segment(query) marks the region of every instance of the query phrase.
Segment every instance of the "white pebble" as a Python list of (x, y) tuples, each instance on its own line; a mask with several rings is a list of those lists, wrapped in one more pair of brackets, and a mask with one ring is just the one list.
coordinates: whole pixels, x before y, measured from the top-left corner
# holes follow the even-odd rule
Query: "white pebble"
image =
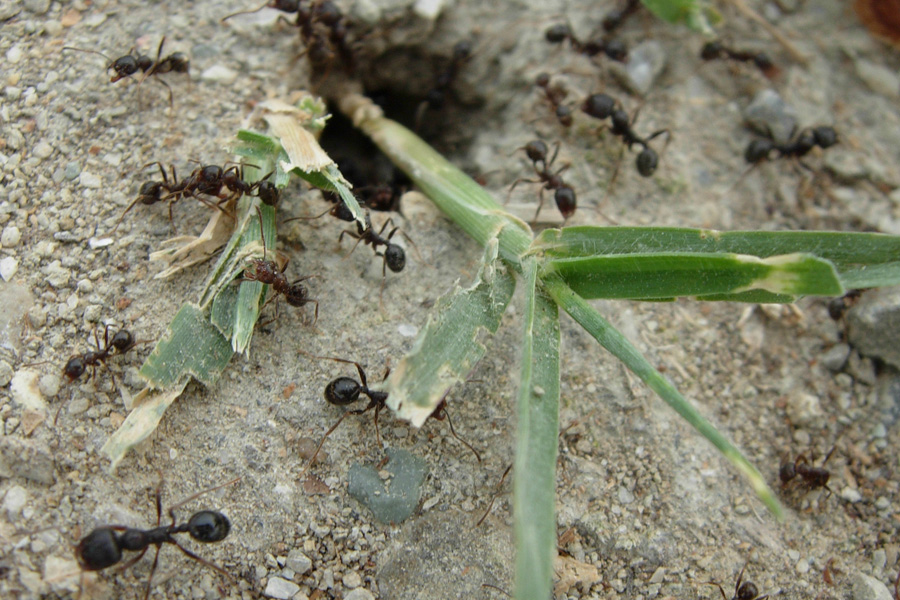
[(47, 406), (40, 391), (38, 382), (39, 374), (38, 372), (26, 369), (21, 369), (14, 374), (10, 386), (10, 393), (13, 401), (23, 407), (42, 412), (46, 412)]
[(271, 577), (268, 582), (264, 592), (265, 596), (282, 600), (286, 600), (290, 598), (300, 590), (300, 587), (294, 583), (278, 577)]
[(214, 65), (204, 71), (201, 75), (202, 80), (216, 82), (226, 84), (230, 84), (236, 81), (238, 74), (237, 72), (223, 65)]
[(9, 49), (6, 54), (6, 58), (8, 62), (12, 64), (17, 63), (22, 59), (23, 53), (21, 46), (22, 45), (16, 44)]
[(402, 324), (398, 326), (398, 330), (399, 334), (405, 337), (414, 337), (418, 334), (418, 329), (416, 326), (409, 324)]
[(840, 493), (841, 498), (848, 502), (852, 503), (856, 503), (862, 501), (862, 497), (860, 493), (856, 490), (849, 487), (845, 487)]
[(349, 589), (353, 589), (358, 588), (362, 584), (362, 580), (360, 576), (357, 572), (353, 571), (349, 571), (343, 575), (342, 582), (345, 587)]
[(91, 188), (96, 189), (101, 187), (102, 183), (101, 179), (97, 176), (90, 173), (84, 170), (79, 176), (79, 181), (81, 185), (87, 188)]
[(115, 241), (111, 238), (89, 238), (88, 244), (91, 249), (97, 249), (105, 247), (110, 245)]
[(0, 276), (5, 281), (10, 281), (15, 275), (17, 271), (19, 262), (15, 257), (9, 256), (0, 259)]
[(3, 229), (2, 234), (0, 234), (0, 245), (6, 248), (12, 248), (17, 246), (21, 239), (21, 233), (17, 226), (11, 225)]
[(5, 495), (3, 502), (3, 509), (10, 523), (14, 523), (27, 503), (28, 499), (27, 491), (22, 487), (17, 485), (10, 488)]

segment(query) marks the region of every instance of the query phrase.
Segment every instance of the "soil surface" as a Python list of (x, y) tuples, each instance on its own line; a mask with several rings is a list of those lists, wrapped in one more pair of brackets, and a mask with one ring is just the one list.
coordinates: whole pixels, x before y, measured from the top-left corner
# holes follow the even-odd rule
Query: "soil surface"
[[(386, 455), (377, 445), (371, 416), (348, 417), (325, 443), (320, 461), (304, 475), (309, 449), (342, 413), (322, 399), (326, 383), (355, 369), (299, 353), (344, 357), (362, 364), (372, 382), (409, 350), (434, 301), (457, 281), (474, 277), (481, 249), (425, 200), (408, 197), (394, 220), (410, 238), (407, 269), (383, 278), (381, 258), (337, 240), (342, 224), (330, 218), (279, 225), (280, 248), (291, 261), (287, 273), (316, 275), (307, 284), (320, 305), (318, 322), (311, 326), (311, 309), (280, 308), (278, 319), (256, 332), (249, 357), (236, 357), (216, 386), (189, 385), (153, 435), (112, 472), (99, 450), (128, 414), (122, 401), (143, 387), (136, 371), (152, 346), (144, 343), (73, 385), (61, 375), (68, 357), (91, 350), (94, 329), (127, 327), (138, 340), (158, 340), (179, 306), (198, 297), (211, 263), (200, 264), (165, 280), (153, 278), (164, 267), (147, 259), (173, 232), (164, 207), (138, 205), (114, 228), (142, 182), (158, 177), (150, 162), (173, 163), (182, 176), (203, 164), (233, 161), (230, 144), (255, 102), (310, 87), (310, 70), (296, 28), (267, 11), (221, 23), (221, 17), (252, 6), (236, 2), (0, 1), (0, 230), (2, 340), (0, 422), (0, 597), (76, 597), (80, 584), (72, 547), (97, 525), (155, 526), (153, 492), (163, 479), (163, 507), (240, 476), (240, 481), (178, 507), (180, 520), (202, 507), (223, 511), (233, 523), (229, 538), (218, 544), (183, 543), (230, 574), (231, 580), (166, 546), (153, 577), (152, 598), (288, 597), (301, 598), (500, 598), (513, 587), (509, 481), (500, 478), (512, 459), (521, 302), (517, 297), (485, 358), (448, 400), (456, 431), (482, 454), (482, 464), (437, 421), (417, 430), (382, 414), (380, 432), (384, 445), (420, 456), (428, 468), (417, 512), (403, 524), (383, 525), (346, 491), (353, 464), (377, 465)], [(586, 40), (615, 2), (466, 3), (338, 2), (352, 17), (357, 79), (395, 115), (413, 125), (418, 105), (443, 72), (455, 71), (443, 109), (429, 109), (419, 124), (424, 136), (503, 200), (511, 183), (533, 171), (520, 147), (536, 137), (559, 146), (558, 163), (580, 204), (569, 224), (687, 226), (720, 229), (829, 229), (900, 233), (898, 75), (899, 53), (870, 37), (844, 2), (747, 2), (779, 27), (807, 60), (802, 63), (726, 1), (719, 32), (733, 47), (769, 52), (781, 72), (771, 81), (751, 64), (698, 59), (703, 37), (639, 12), (615, 34), (632, 49), (652, 39), (665, 66), (643, 97), (629, 93), (611, 60), (545, 42), (546, 27), (567, 21)], [(832, 358), (844, 324), (830, 320), (824, 299), (804, 299), (792, 308), (682, 302), (665, 303), (597, 302), (597, 306), (759, 467), (788, 508), (783, 524), (770, 517), (744, 480), (712, 447), (566, 317), (562, 317), (562, 394), (558, 497), (559, 562), (555, 598), (719, 598), (718, 581), (730, 597), (740, 570), (770, 597), (886, 599), (898, 569), (900, 379), (894, 370), (851, 351), (846, 366)], [(774, 89), (795, 112), (799, 126), (834, 125), (840, 144), (797, 161), (773, 160), (742, 176), (744, 147), (754, 138), (741, 113), (763, 89)], [(643, 179), (627, 150), (611, 186), (622, 142), (578, 110), (571, 128), (560, 126), (534, 78), (547, 71), (574, 108), (591, 92), (606, 92), (639, 117), (633, 126), (641, 136), (668, 129), (651, 143), (661, 156), (658, 172)], [(110, 84), (103, 56), (63, 49), (65, 45), (117, 57), (133, 46), (153, 57), (163, 35), (165, 55), (179, 50), (190, 57), (191, 73), (159, 75), (173, 91), (174, 106), (155, 77)], [(152, 558), (129, 569), (84, 578), (82, 598), (143, 598)], [(778, 466), (804, 454), (817, 467), (834, 447), (827, 464), (832, 493), (779, 484)], [(328, 207), (318, 193), (294, 182), (284, 193), (283, 217), (316, 215)], [(174, 224), (181, 235), (201, 231), (210, 209), (187, 199), (174, 205)], [(528, 221), (533, 217), (538, 185), (519, 183), (508, 206)], [(326, 95), (349, 77), (338, 61), (314, 85)], [(450, 69), (453, 45), (471, 40), (471, 58)], [(562, 222), (549, 198), (540, 222)]]

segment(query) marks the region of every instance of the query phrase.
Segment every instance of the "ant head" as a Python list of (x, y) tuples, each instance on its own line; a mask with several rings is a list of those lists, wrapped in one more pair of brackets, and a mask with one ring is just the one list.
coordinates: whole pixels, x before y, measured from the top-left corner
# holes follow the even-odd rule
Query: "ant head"
[(796, 471), (794, 462), (787, 462), (782, 464), (779, 470), (779, 477), (782, 483), (786, 483), (791, 480), (796, 476)]
[(84, 374), (86, 367), (84, 360), (81, 356), (74, 356), (69, 359), (64, 368), (64, 374), (69, 380), (71, 382), (79, 378)]
[(259, 183), (257, 190), (257, 194), (263, 203), (269, 206), (276, 206), (280, 200), (280, 190), (270, 181), (266, 180)]
[(701, 50), (700, 57), (704, 60), (713, 60), (719, 57), (723, 50), (723, 46), (722, 41), (716, 40), (705, 43)]
[(472, 50), (472, 42), (465, 40), (458, 42), (453, 46), (453, 52), (452, 57), (454, 62), (460, 62), (466, 60), (471, 56)]
[(535, 85), (542, 88), (548, 88), (550, 81), (550, 76), (547, 72), (542, 72), (537, 75), (535, 79)]
[(545, 32), (545, 39), (551, 43), (561, 43), (571, 36), (571, 30), (567, 24), (557, 24), (549, 27)]
[(575, 192), (572, 188), (565, 186), (555, 190), (554, 194), (554, 198), (558, 208), (563, 217), (567, 219), (574, 214), (577, 205)]
[(525, 145), (524, 148), (528, 157), (532, 162), (545, 161), (547, 157), (548, 147), (542, 140), (533, 140)]
[(384, 252), (384, 261), (388, 268), (393, 272), (399, 272), (404, 269), (406, 261), (405, 253), (402, 247), (396, 244), (389, 243)]
[(108, 527), (100, 527), (92, 531), (78, 543), (75, 550), (76, 560), (84, 571), (96, 571), (104, 569), (117, 563), (121, 560), (122, 552), (119, 542), (119, 538), (114, 530)]
[(797, 137), (795, 144), (798, 154), (803, 155), (810, 151), (816, 144), (816, 138), (814, 132), (809, 129), (803, 129)]
[(339, 377), (328, 384), (325, 389), (324, 396), (327, 402), (334, 405), (342, 406), (354, 403), (358, 400), (362, 388), (358, 381), (348, 377)]
[(169, 64), (171, 65), (172, 71), (179, 73), (188, 73), (190, 64), (188, 57), (184, 54), (180, 52), (176, 52), (168, 57)]
[(557, 106), (555, 113), (558, 120), (563, 126), (568, 127), (572, 126), (573, 120), (571, 108), (567, 106), (561, 104)]
[(753, 56), (753, 61), (757, 68), (764, 72), (767, 72), (775, 68), (774, 62), (772, 60), (767, 54), (761, 52)]
[(836, 132), (834, 128), (829, 126), (820, 126), (813, 129), (813, 134), (817, 145), (823, 149), (835, 145), (838, 141)]
[(305, 287), (299, 284), (297, 284), (290, 287), (285, 294), (285, 298), (289, 305), (296, 307), (300, 307), (305, 305), (309, 301), (308, 297), (308, 293)]
[(354, 217), (348, 206), (338, 197), (335, 205), (330, 212), (331, 215), (340, 220), (347, 222), (354, 222)]
[(756, 585), (748, 581), (741, 584), (737, 590), (736, 599), (739, 600), (753, 600), (757, 598), (758, 594), (758, 589)]
[[(110, 81), (115, 82), (135, 74), (141, 67), (138, 61), (138, 59), (131, 55), (127, 55), (118, 58), (109, 66), (115, 73)], [(143, 59), (147, 57), (139, 57)]]
[(211, 182), (219, 181), (223, 176), (223, 170), (220, 166), (214, 165), (207, 165), (200, 168), (198, 178), (199, 176), (200, 181)]
[(274, 0), (270, 3), (269, 7), (282, 12), (291, 13), (299, 12), (300, 0)]
[(844, 297), (839, 298), (834, 298), (828, 302), (828, 312), (831, 319), (835, 321), (839, 321), (845, 313), (847, 308)]
[(191, 516), (187, 524), (188, 532), (191, 537), (199, 542), (208, 543), (217, 542), (225, 539), (230, 531), (231, 525), (229, 520), (221, 513), (213, 511), (200, 511)]
[(581, 109), (584, 113), (591, 117), (603, 120), (609, 117), (613, 112), (615, 108), (615, 100), (609, 95), (602, 93), (597, 93), (589, 96), (582, 104)]
[(602, 50), (609, 59), (619, 62), (625, 62), (628, 56), (628, 52), (626, 44), (620, 40), (615, 39), (604, 42)]
[(767, 159), (769, 155), (774, 148), (774, 144), (771, 140), (763, 139), (758, 139), (750, 142), (747, 147), (744, 156), (747, 163), (757, 163)]
[(135, 345), (134, 339), (132, 335), (129, 331), (123, 329), (116, 332), (111, 341), (110, 345), (116, 348), (120, 353), (125, 352)]
[(654, 173), (658, 165), (659, 159), (658, 154), (652, 149), (646, 146), (639, 154), (636, 159), (636, 164), (639, 174), (644, 177), (649, 177)]
[(145, 205), (152, 205), (161, 200), (161, 193), (163, 189), (163, 183), (159, 182), (154, 182), (145, 182), (141, 187), (139, 191), (139, 201)]
[(314, 7), (316, 17), (318, 21), (329, 27), (334, 26), (342, 19), (343, 15), (337, 5), (329, 0), (324, 0)]

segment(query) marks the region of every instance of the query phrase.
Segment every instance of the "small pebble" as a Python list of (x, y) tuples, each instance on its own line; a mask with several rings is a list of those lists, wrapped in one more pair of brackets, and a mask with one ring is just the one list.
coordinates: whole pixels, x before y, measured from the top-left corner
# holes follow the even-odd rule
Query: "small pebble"
[(875, 503), (876, 508), (881, 511), (887, 510), (891, 507), (891, 503), (889, 499), (883, 496), (880, 496)]
[(760, 134), (770, 136), (777, 144), (783, 144), (788, 142), (797, 126), (796, 110), (785, 103), (778, 93), (771, 89), (765, 89), (758, 93), (744, 111), (744, 119)]
[(66, 165), (65, 170), (65, 178), (70, 181), (78, 177), (81, 172), (81, 167), (79, 163), (75, 162), (71, 162)]
[(865, 84), (873, 91), (878, 94), (891, 98), (896, 98), (900, 93), (900, 77), (892, 70), (882, 65), (863, 59), (859, 59), (855, 61), (856, 73)]
[(345, 587), (349, 589), (353, 589), (357, 588), (362, 584), (362, 580), (359, 574), (355, 571), (349, 571), (343, 575), (342, 579), (342, 583)]
[(271, 577), (268, 581), (264, 593), (265, 596), (272, 598), (283, 600), (287, 600), (300, 591), (300, 587), (296, 584), (279, 577)]
[(654, 83), (665, 67), (666, 63), (666, 53), (661, 44), (651, 39), (636, 46), (630, 50), (628, 62), (625, 66), (624, 72), (626, 85), (639, 94), (643, 95), (650, 91)]
[(374, 600), (374, 595), (368, 590), (364, 588), (358, 588), (353, 590), (344, 596), (344, 600)]
[(840, 497), (844, 500), (851, 503), (856, 503), (861, 501), (862, 497), (860, 493), (856, 490), (849, 487), (844, 487), (840, 493)]
[(48, 143), (44, 141), (41, 141), (34, 147), (32, 153), (36, 156), (42, 159), (46, 159), (51, 155), (53, 151), (53, 147)]
[(398, 332), (401, 336), (410, 338), (415, 337), (418, 333), (418, 329), (416, 326), (408, 324), (402, 324), (398, 326)]
[(201, 75), (202, 80), (220, 83), (228, 85), (237, 80), (238, 72), (223, 65), (215, 65), (205, 70)]
[(851, 596), (852, 600), (891, 600), (891, 594), (887, 587), (879, 580), (866, 574), (856, 572), (851, 575)]
[(23, 0), (23, 4), (26, 10), (37, 15), (42, 15), (48, 12), (51, 3), (50, 0)]
[(86, 188), (97, 189), (101, 187), (102, 181), (99, 177), (88, 172), (85, 171), (80, 173), (79, 180), (80, 184)]
[(9, 363), (4, 360), (0, 360), (0, 387), (4, 387), (8, 385), (11, 381), (14, 373), (13, 367)]
[(299, 575), (303, 575), (310, 571), (312, 567), (312, 561), (301, 551), (297, 549), (293, 549), (287, 554), (285, 565)]
[(2, 505), (2, 509), (5, 513), (10, 523), (15, 523), (28, 501), (28, 493), (22, 486), (16, 485), (8, 489), (4, 497)]
[(8, 50), (6, 54), (6, 58), (8, 63), (13, 64), (17, 63), (21, 60), (23, 53), (21, 45), (15, 44)]
[(820, 356), (820, 361), (824, 367), (830, 371), (835, 372), (841, 371), (847, 362), (851, 349), (849, 345), (845, 343), (838, 343)]
[(5, 281), (10, 281), (15, 275), (18, 269), (19, 261), (14, 257), (8, 256), (0, 259), (0, 276)]
[(3, 229), (2, 234), (0, 234), (0, 244), (5, 248), (12, 248), (17, 247), (21, 239), (21, 233), (17, 226), (11, 225)]

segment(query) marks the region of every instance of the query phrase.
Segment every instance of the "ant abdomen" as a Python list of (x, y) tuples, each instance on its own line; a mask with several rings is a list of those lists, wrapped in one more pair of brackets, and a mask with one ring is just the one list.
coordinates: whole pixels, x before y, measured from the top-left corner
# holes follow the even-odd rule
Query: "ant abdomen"
[(820, 126), (813, 129), (813, 133), (816, 144), (823, 149), (834, 145), (838, 142), (836, 132), (834, 128), (829, 126)]
[(562, 216), (567, 219), (575, 213), (577, 206), (576, 195), (573, 189), (567, 186), (555, 190), (554, 194), (554, 198), (558, 208)]
[(222, 513), (214, 511), (204, 510), (196, 513), (191, 516), (187, 524), (187, 531), (192, 538), (200, 542), (207, 543), (211, 543), (224, 540), (230, 532), (231, 525), (229, 520)]
[(358, 400), (361, 389), (360, 384), (355, 380), (349, 377), (338, 377), (327, 385), (324, 392), (324, 396), (327, 402), (334, 405), (342, 406), (354, 403)]
[(767, 159), (769, 155), (775, 146), (770, 140), (760, 139), (751, 141), (747, 147), (744, 156), (747, 163), (756, 163)]
[(387, 266), (391, 271), (396, 273), (401, 271), (404, 269), (406, 262), (406, 258), (405, 253), (402, 247), (396, 244), (388, 244), (384, 252), (384, 259)]
[(639, 153), (636, 159), (636, 164), (639, 174), (644, 177), (650, 177), (655, 171), (658, 165), (659, 159), (658, 154), (651, 148), (647, 147)]

